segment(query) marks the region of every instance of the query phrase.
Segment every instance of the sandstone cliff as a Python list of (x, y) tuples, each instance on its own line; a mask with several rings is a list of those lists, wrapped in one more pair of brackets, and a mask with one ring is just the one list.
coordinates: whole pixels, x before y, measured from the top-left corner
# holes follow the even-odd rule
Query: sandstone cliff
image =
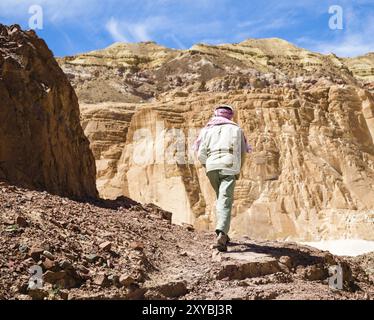
[(44, 41), (38, 38), (33, 31), (24, 32), (16, 25), (9, 27), (0, 25), (0, 173), (0, 179), (5, 179), (12, 183), (45, 190), (55, 194), (78, 197), (95, 197), (97, 193), (95, 185), (95, 162), (89, 147), (89, 142), (85, 136), (80, 124), (80, 116), (77, 96), (66, 77), (58, 65)]
[[(139, 102), (157, 97), (160, 94), (175, 89), (183, 89), (188, 92), (209, 91), (223, 91), (238, 89), (262, 88), (269, 85), (293, 85), (303, 80), (315, 82), (322, 77), (337, 83), (355, 84), (360, 81), (373, 79), (362, 75), (371, 72), (372, 61), (371, 56), (354, 59), (342, 59), (332, 54), (326, 56), (299, 48), (283, 40), (276, 39), (252, 39), (236, 44), (229, 44), (216, 46), (200, 44), (194, 46), (189, 50), (172, 50), (158, 45), (153, 42), (146, 42), (135, 44), (117, 43), (105, 49), (91, 52), (80, 55), (58, 59), (61, 66), (70, 79), (79, 96), (81, 102), (91, 103), (111, 101), (116, 102)], [(213, 86), (206, 83), (213, 79), (221, 79)]]
[(94, 105), (90, 104), (81, 104), (80, 106), (83, 117), (82, 122), (82, 126), (87, 136), (91, 142), (90, 146), (96, 160), (97, 176), (98, 178), (97, 183), (98, 189), (102, 191), (101, 196), (112, 199), (114, 195), (122, 196), (122, 192), (116, 192), (117, 186), (112, 182), (118, 171), (118, 161), (126, 145), (126, 139), (130, 123), (135, 111), (135, 107), (129, 104), (115, 103), (103, 103)]
[[(110, 145), (113, 150), (122, 150), (111, 162), (112, 177), (109, 182), (104, 175), (99, 177), (99, 186), (104, 196), (114, 198), (123, 194), (142, 202), (156, 204), (174, 213), (174, 221), (178, 223), (188, 222), (204, 229), (214, 227), (214, 195), (202, 169), (198, 164), (188, 162), (193, 158), (191, 146), (199, 129), (210, 117), (213, 106), (220, 102), (230, 102), (238, 107), (238, 121), (247, 133), (250, 142), (255, 150), (246, 163), (241, 179), (237, 184), (233, 224), (234, 233), (248, 234), (257, 238), (292, 238), (305, 240), (334, 237), (345, 237), (373, 239), (373, 219), (374, 193), (374, 155), (372, 114), (374, 105), (370, 94), (354, 87), (333, 86), (329, 88), (311, 86), (303, 89), (289, 89), (240, 91), (216, 95), (202, 93), (188, 99), (165, 96), (163, 101), (142, 107), (132, 118), (126, 139)], [(187, 154), (177, 155), (178, 149), (173, 147), (173, 137), (183, 143)], [(140, 129), (149, 131), (142, 140), (134, 139), (134, 134), (138, 134)], [(149, 154), (140, 164), (135, 157), (140, 154)], [(174, 134), (178, 128), (185, 134), (181, 137)], [(186, 164), (177, 164), (178, 159), (184, 159)], [(160, 149), (164, 158), (156, 157)], [(97, 158), (102, 165), (106, 160)], [(161, 142), (163, 149), (158, 148)], [(87, 130), (89, 136), (94, 136)]]
[(374, 89), (374, 53), (371, 52), (363, 56), (352, 58), (345, 59), (345, 63), (352, 72), (356, 79), (362, 82), (372, 93)]
[[(369, 62), (359, 68), (353, 59), (342, 59), (332, 55), (325, 56), (296, 47), (280, 39), (249, 40), (239, 44), (215, 46), (197, 45), (186, 51), (169, 50), (152, 43), (143, 43), (135, 45), (117, 44), (105, 50), (60, 60), (60, 64), (68, 74), (82, 101), (91, 102), (82, 106), (83, 126), (93, 146), (98, 168), (98, 185), (101, 195), (110, 198), (125, 195), (145, 203), (152, 202), (173, 213), (173, 220), (178, 223), (188, 222), (203, 230), (214, 226), (214, 195), (201, 167), (193, 162), (190, 148), (199, 130), (211, 116), (213, 107), (218, 103), (232, 103), (238, 110), (237, 120), (244, 129), (255, 150), (247, 162), (237, 187), (232, 233), (245, 234), (258, 238), (315, 240), (321, 238), (359, 238), (373, 240), (374, 178), (374, 104), (370, 89), (370, 77), (362, 77)], [(181, 155), (173, 148), (175, 132), (183, 132), (183, 146), (187, 153)], [(160, 144), (172, 159), (183, 158), (186, 164), (177, 164), (168, 156), (159, 158)], [(111, 90), (117, 90), (105, 104), (99, 104), (103, 94)], [(134, 160), (134, 155), (146, 156), (147, 162), (140, 164)], [(102, 80), (102, 87), (90, 87), (98, 79)], [(145, 138), (139, 140), (139, 130), (145, 130)]]

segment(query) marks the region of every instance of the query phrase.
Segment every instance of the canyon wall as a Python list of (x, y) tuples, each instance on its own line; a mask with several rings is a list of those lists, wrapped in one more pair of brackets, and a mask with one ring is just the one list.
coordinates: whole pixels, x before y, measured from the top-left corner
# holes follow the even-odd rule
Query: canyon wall
[(95, 182), (95, 160), (89, 148), (89, 141), (85, 136), (80, 123), (80, 115), (77, 97), (67, 78), (57, 63), (44, 41), (37, 37), (33, 31), (24, 32), (16, 25), (9, 27), (0, 24), (0, 178), (11, 183), (48, 191), (55, 194), (74, 197), (97, 197)]
[[(59, 62), (77, 90), (82, 103), (82, 122), (94, 152), (98, 169), (98, 187), (101, 194), (109, 199), (124, 195), (145, 203), (153, 203), (173, 213), (174, 223), (191, 223), (198, 229), (214, 229), (214, 197), (203, 168), (195, 161), (191, 146), (200, 130), (211, 117), (214, 106), (220, 103), (232, 103), (237, 109), (236, 120), (243, 128), (255, 150), (248, 158), (236, 188), (232, 228), (232, 234), (244, 234), (254, 238), (309, 240), (340, 238), (357, 238), (373, 240), (374, 212), (374, 105), (368, 78), (362, 79), (348, 65), (347, 61), (333, 55), (326, 56), (298, 48), (280, 39), (249, 40), (239, 44), (217, 46), (197, 45), (186, 51), (170, 50), (151, 43), (131, 44), (117, 44), (107, 49), (75, 57), (64, 58)], [(112, 100), (102, 103), (101, 92), (105, 93), (117, 90)], [(101, 91), (90, 87), (92, 79), (102, 79)]]

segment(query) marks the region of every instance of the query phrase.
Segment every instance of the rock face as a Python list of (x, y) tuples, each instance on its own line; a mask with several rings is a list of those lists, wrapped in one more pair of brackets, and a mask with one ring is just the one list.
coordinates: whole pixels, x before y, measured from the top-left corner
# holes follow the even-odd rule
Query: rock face
[[(132, 102), (137, 103), (154, 98), (163, 93), (175, 89), (179, 91), (183, 88), (186, 92), (213, 91), (225, 91), (236, 89), (262, 88), (270, 84), (285, 83), (292, 85), (306, 79), (315, 82), (321, 78), (332, 80), (337, 83), (356, 84), (357, 79), (361, 80), (360, 73), (351, 72), (359, 67), (355, 60), (345, 60), (332, 55), (326, 56), (299, 48), (283, 40), (276, 38), (272, 39), (252, 39), (236, 44), (230, 44), (215, 46), (200, 44), (194, 46), (189, 50), (172, 50), (158, 45), (152, 42), (146, 42), (135, 44), (117, 43), (105, 49), (67, 58), (57, 59), (76, 90), (81, 102), (87, 103), (116, 102)], [(364, 69), (369, 66), (366, 59)], [(348, 68), (348, 62), (352, 69)], [(213, 83), (208, 83), (213, 79)], [(357, 74), (358, 78), (353, 77)]]
[(372, 52), (362, 56), (354, 58), (349, 58), (345, 59), (345, 63), (352, 72), (355, 77), (359, 80), (369, 89), (373, 92), (374, 88), (373, 84), (374, 82), (374, 53)]
[[(122, 153), (115, 162), (116, 173), (111, 180), (109, 188), (103, 188), (103, 192), (113, 198), (123, 194), (145, 203), (154, 203), (173, 213), (174, 222), (179, 223), (187, 222), (204, 229), (214, 228), (214, 195), (205, 176), (204, 169), (193, 161), (191, 146), (200, 128), (210, 117), (213, 106), (218, 103), (227, 102), (236, 105), (238, 111), (237, 120), (246, 132), (250, 142), (254, 147), (254, 152), (247, 160), (240, 180), (237, 185), (234, 208), (233, 231), (239, 234), (247, 234), (256, 238), (277, 239), (291, 238), (296, 239), (337, 238), (346, 237), (372, 239), (374, 196), (374, 154), (372, 117), (368, 116), (374, 107), (370, 93), (357, 88), (336, 86), (327, 87), (312, 86), (302, 89), (285, 89), (240, 91), (216, 95), (202, 93), (189, 99), (165, 97), (159, 104), (151, 104), (138, 111), (132, 118)], [(182, 146), (179, 150), (173, 143)]]
[(43, 40), (39, 39), (33, 31), (23, 32), (17, 25), (9, 27), (0, 25), (0, 141), (0, 179), (5, 179), (12, 183), (34, 188), (41, 189), (60, 195), (76, 197), (93, 197), (97, 196), (95, 184), (95, 162), (87, 140), (81, 127), (78, 100), (72, 87)]
[(157, 90), (157, 83), (155, 83), (155, 75), (142, 71), (145, 69), (158, 67), (166, 61), (173, 59), (177, 54), (177, 52), (157, 45), (151, 42), (136, 44), (127, 44), (117, 43), (104, 50), (100, 50), (88, 53), (75, 57), (68, 57), (58, 60), (72, 83), (82, 102), (90, 103), (95, 102), (139, 102), (153, 97)]
[[(173, 213), (173, 222), (194, 224), (198, 229), (210, 229), (214, 227), (214, 196), (203, 170), (194, 160), (191, 147), (199, 131), (211, 117), (213, 107), (219, 103), (232, 103), (237, 109), (237, 121), (241, 125), (254, 148), (253, 154), (249, 157), (237, 186), (232, 229), (233, 233), (249, 235), (253, 238), (314, 240), (346, 237), (373, 240), (374, 178), (374, 101), (369, 89), (370, 78), (362, 78), (351, 60), (309, 52), (279, 39), (249, 40), (239, 44), (217, 46), (197, 45), (186, 51), (174, 51), (149, 43), (133, 45), (117, 44), (105, 50), (60, 60), (61, 66), (70, 76), (82, 100), (92, 102), (83, 106), (83, 125), (93, 147), (98, 167), (98, 186), (101, 194), (110, 199), (125, 195), (144, 203), (153, 203)], [(122, 102), (101, 104), (89, 87), (93, 77), (103, 80), (103, 92), (115, 85), (137, 93), (130, 98), (125, 95), (115, 95), (113, 100)], [(91, 74), (85, 81), (81, 74)], [(138, 101), (132, 100), (138, 94)]]
[(91, 149), (96, 160), (97, 176), (101, 178), (97, 182), (98, 189), (102, 191), (101, 195), (106, 198), (112, 198), (113, 194), (122, 195), (122, 191), (118, 191), (118, 186), (121, 182), (115, 183), (111, 182), (117, 173), (117, 164), (125, 146), (128, 129), (132, 118), (135, 112), (135, 107), (129, 104), (117, 103), (102, 103), (97, 105), (87, 104), (81, 104), (80, 107), (82, 115), (82, 126), (86, 135), (91, 140)]

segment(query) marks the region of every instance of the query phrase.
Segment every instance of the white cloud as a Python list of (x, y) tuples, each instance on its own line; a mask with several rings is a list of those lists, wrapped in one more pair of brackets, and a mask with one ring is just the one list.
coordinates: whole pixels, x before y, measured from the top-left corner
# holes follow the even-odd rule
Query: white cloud
[(121, 22), (116, 19), (112, 17), (106, 24), (106, 28), (109, 33), (114, 41), (127, 42), (134, 42), (147, 41), (151, 39), (149, 32), (149, 25), (147, 22), (141, 23), (128, 23), (121, 21)]
[(134, 22), (120, 21), (112, 16), (106, 24), (106, 29), (107, 29), (114, 41), (132, 42), (149, 41), (153, 39), (154, 33), (162, 31), (166, 31), (172, 23), (167, 21), (169, 20), (165, 17), (151, 17), (143, 19), (141, 22)]
[(144, 23), (139, 23), (131, 25), (128, 26), (130, 34), (138, 41), (146, 41), (151, 40), (151, 36), (149, 34), (149, 28), (148, 24)]
[(352, 34), (345, 36), (342, 40), (336, 41), (327, 41), (321, 42), (310, 40), (309, 41), (311, 44), (311, 50), (319, 52), (326, 54), (333, 53), (341, 57), (353, 57), (365, 54), (369, 52), (373, 52), (374, 48), (374, 41), (365, 37), (360, 34)]
[(118, 21), (113, 18), (112, 18), (107, 22), (106, 27), (106, 28), (110, 34), (114, 41), (119, 42), (129, 42), (129, 40), (127, 38), (120, 30)]

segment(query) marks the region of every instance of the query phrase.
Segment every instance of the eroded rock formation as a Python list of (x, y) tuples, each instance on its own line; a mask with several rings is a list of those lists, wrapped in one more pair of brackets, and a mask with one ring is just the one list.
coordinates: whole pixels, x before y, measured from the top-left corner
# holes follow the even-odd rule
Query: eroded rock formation
[(345, 63), (352, 72), (355, 77), (364, 84), (364, 86), (372, 92), (374, 91), (374, 53), (372, 52), (365, 55), (353, 58), (349, 58), (345, 59)]
[[(198, 45), (187, 51), (168, 50), (153, 43), (144, 43), (135, 45), (117, 44), (105, 50), (60, 60), (63, 69), (70, 75), (82, 101), (95, 102), (94, 106), (82, 108), (85, 130), (91, 141), (99, 168), (98, 185), (101, 194), (109, 198), (125, 195), (145, 203), (154, 203), (174, 213), (173, 218), (176, 223), (190, 223), (203, 230), (214, 227), (214, 196), (202, 168), (195, 162), (190, 148), (199, 130), (212, 115), (212, 108), (218, 103), (231, 103), (237, 107), (237, 120), (244, 129), (254, 149), (245, 166), (241, 179), (237, 185), (232, 233), (246, 234), (256, 238), (277, 239), (361, 238), (373, 240), (374, 178), (374, 106), (372, 94), (364, 86), (370, 86), (370, 78), (362, 78), (356, 64), (348, 64), (347, 60), (331, 55), (326, 56), (301, 49), (279, 39), (249, 40), (239, 44), (216, 46)], [(98, 104), (101, 100), (98, 94), (116, 86), (131, 92), (131, 97), (123, 94), (114, 95), (112, 101), (121, 101), (122, 107), (115, 103)], [(104, 80), (101, 91), (89, 90), (93, 77)], [(182, 144), (183, 154), (174, 144)], [(91, 75), (85, 81), (79, 74)]]
[[(355, 84), (358, 80), (353, 75), (362, 75), (362, 71), (352, 73), (352, 70), (358, 70), (361, 65), (357, 60), (347, 60), (339, 58), (334, 55), (322, 55), (299, 48), (283, 40), (275, 38), (273, 39), (252, 39), (236, 44), (230, 44), (215, 46), (200, 44), (194, 46), (189, 50), (172, 50), (158, 45), (153, 42), (146, 42), (134, 44), (117, 43), (105, 49), (71, 57), (66, 57), (58, 60), (76, 90), (81, 102), (87, 103), (108, 102), (139, 102), (152, 99), (165, 92), (176, 89), (184, 92), (217, 91), (226, 91), (236, 89), (262, 88), (271, 85), (294, 85), (303, 81), (317, 82), (321, 77), (339, 83)], [(366, 58), (363, 69), (368, 70), (369, 63)], [(208, 83), (213, 79), (213, 83)]]
[(118, 171), (118, 161), (125, 147), (128, 130), (131, 120), (135, 112), (135, 107), (127, 104), (115, 103), (104, 103), (96, 105), (88, 104), (79, 105), (83, 116), (82, 125), (86, 135), (91, 141), (91, 148), (96, 159), (97, 177), (100, 177), (97, 182), (98, 189), (102, 191), (101, 195), (106, 198), (112, 198), (115, 194), (119, 196), (123, 193), (117, 191), (122, 182), (112, 183), (113, 178), (115, 177)]
[[(174, 221), (191, 223), (201, 228), (214, 227), (214, 196), (202, 168), (192, 161), (191, 146), (199, 130), (211, 115), (211, 110), (216, 103), (225, 102), (233, 103), (238, 109), (238, 121), (245, 130), (254, 149), (245, 166), (241, 179), (237, 184), (233, 224), (234, 232), (261, 238), (295, 238), (310, 239), (336, 237), (354, 237), (373, 239), (373, 212), (368, 211), (374, 207), (374, 152), (371, 117), (366, 114), (374, 108), (370, 94), (354, 87), (333, 86), (329, 88), (312, 86), (307, 89), (286, 89), (241, 91), (215, 95), (203, 93), (188, 99), (164, 97), (164, 101), (143, 107), (132, 117), (125, 144), (123, 140), (110, 146), (114, 150), (122, 150), (108, 167), (115, 167), (115, 173), (107, 186), (101, 189), (106, 196), (114, 198), (123, 194), (142, 202), (156, 204), (174, 213)], [(183, 143), (183, 149), (178, 149), (172, 143)], [(177, 133), (179, 128), (183, 134)]]
[(78, 99), (72, 87), (43, 40), (39, 39), (33, 31), (24, 32), (16, 25), (9, 27), (0, 25), (0, 157), (0, 179), (5, 179), (12, 183), (34, 188), (41, 189), (60, 195), (78, 197), (97, 197), (95, 182), (95, 160), (89, 148), (89, 142), (85, 136), (81, 126)]

